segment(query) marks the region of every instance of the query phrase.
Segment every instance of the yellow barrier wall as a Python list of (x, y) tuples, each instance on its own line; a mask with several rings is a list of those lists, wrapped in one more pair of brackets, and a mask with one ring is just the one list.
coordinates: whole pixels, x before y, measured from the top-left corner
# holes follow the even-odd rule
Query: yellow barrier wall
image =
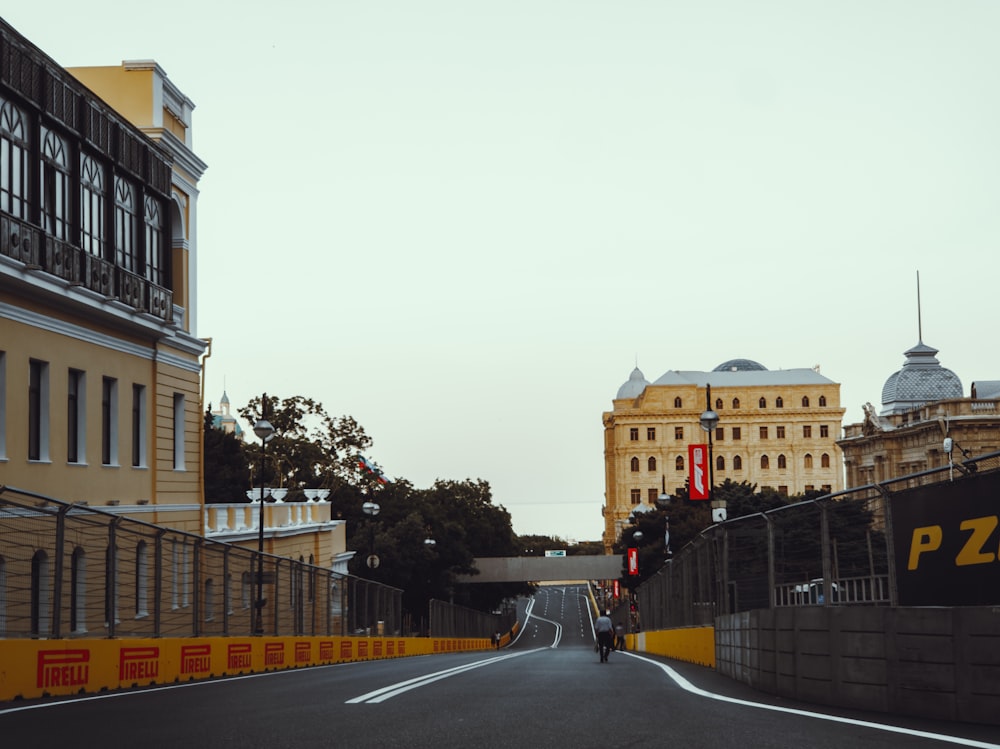
[(98, 691), (354, 661), (491, 649), (494, 645), (489, 638), (346, 637), (216, 637), (175, 639), (25, 640), (0, 640), (0, 700), (89, 693)]
[(631, 650), (659, 655), (714, 668), (715, 664), (715, 640), (714, 627), (691, 627), (675, 629), (646, 632), (626, 636), (627, 647)]

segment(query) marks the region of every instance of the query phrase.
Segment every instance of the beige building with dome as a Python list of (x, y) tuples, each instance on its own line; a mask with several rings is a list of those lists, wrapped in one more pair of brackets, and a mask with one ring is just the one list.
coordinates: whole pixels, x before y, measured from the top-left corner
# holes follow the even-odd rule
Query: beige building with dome
[(812, 491), (834, 492), (844, 489), (841, 451), (837, 444), (845, 411), (840, 404), (840, 385), (813, 368), (770, 370), (750, 359), (733, 359), (709, 371), (669, 371), (650, 383), (637, 367), (615, 395), (612, 410), (603, 414), (605, 467), (604, 546), (608, 554), (636, 507), (653, 505), (661, 491), (671, 495), (685, 487), (689, 474), (688, 444), (707, 444), (708, 436), (699, 424), (709, 387), (712, 407), (720, 419), (712, 434), (714, 485), (725, 481), (746, 482), (791, 495)]
[[(968, 397), (964, 396), (962, 383), (955, 373), (941, 365), (936, 357), (938, 350), (920, 341), (904, 353), (904, 365), (886, 380), (882, 391), (881, 408), (877, 411), (870, 403), (865, 406), (865, 418), (862, 423), (847, 425), (838, 444), (843, 452), (848, 486), (862, 486), (954, 463), (959, 464), (966, 458), (1000, 450), (1000, 381), (978, 381), (973, 383)], [(947, 451), (946, 438), (950, 438), (951, 452)]]

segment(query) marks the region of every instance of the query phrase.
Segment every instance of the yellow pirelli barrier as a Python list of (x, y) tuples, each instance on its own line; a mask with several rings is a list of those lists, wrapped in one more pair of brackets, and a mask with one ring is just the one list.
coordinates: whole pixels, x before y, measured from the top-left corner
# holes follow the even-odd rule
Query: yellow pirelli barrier
[(345, 637), (217, 637), (211, 638), (157, 639), (0, 640), (0, 701), (95, 692), (111, 689), (127, 688), (346, 662), (491, 649), (494, 645), (489, 638)]
[(631, 650), (659, 655), (715, 668), (715, 642), (714, 627), (688, 627), (675, 629), (644, 632), (627, 636), (626, 641), (627, 647)]

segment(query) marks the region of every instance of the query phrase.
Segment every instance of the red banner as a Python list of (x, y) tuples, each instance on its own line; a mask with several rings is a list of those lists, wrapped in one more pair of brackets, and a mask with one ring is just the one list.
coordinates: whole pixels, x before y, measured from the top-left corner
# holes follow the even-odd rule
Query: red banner
[(709, 500), (708, 471), (708, 463), (707, 444), (691, 444), (688, 446), (690, 471), (689, 480), (689, 499), (694, 500)]
[(627, 553), (627, 558), (628, 574), (633, 576), (639, 574), (638, 565), (638, 549), (633, 547), (634, 548), (628, 548)]

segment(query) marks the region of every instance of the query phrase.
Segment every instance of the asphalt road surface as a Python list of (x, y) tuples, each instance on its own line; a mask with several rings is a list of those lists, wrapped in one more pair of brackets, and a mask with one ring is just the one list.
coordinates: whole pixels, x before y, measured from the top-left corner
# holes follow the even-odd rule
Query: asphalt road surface
[(544, 586), (533, 599), (521, 602), (523, 630), (515, 642), (500, 651), (417, 657), (319, 667), (97, 695), (0, 704), (0, 748), (161, 747), (268, 749), (323, 747), (491, 748), (496, 747), (681, 747), (863, 749), (965, 746), (1000, 748), (1000, 728), (891, 717), (882, 714), (832, 710), (774, 699), (698, 666), (633, 653), (614, 652), (604, 664), (595, 652), (592, 622), (584, 586)]

